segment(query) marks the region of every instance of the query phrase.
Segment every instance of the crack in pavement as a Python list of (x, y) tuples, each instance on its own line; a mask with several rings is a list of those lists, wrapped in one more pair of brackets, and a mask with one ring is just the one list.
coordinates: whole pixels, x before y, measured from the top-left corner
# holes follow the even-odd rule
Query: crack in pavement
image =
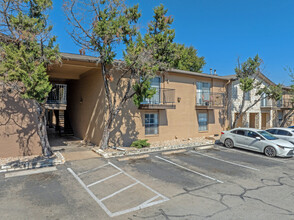
[[(294, 180), (294, 175), (289, 174), (287, 173), (283, 173), (284, 176), (281, 176), (275, 179), (264, 178), (259, 180), (262, 185), (252, 188), (248, 188), (242, 185), (235, 182), (229, 181), (228, 182), (235, 185), (239, 187), (243, 191), (240, 193), (216, 193), (220, 197), (216, 199), (197, 194), (201, 191), (204, 190), (213, 185), (216, 185), (217, 183), (208, 184), (197, 188), (192, 189), (182, 188), (185, 192), (177, 194), (172, 198), (179, 197), (185, 195), (189, 195), (196, 198), (200, 198), (215, 202), (217, 202), (223, 206), (224, 208), (217, 211), (204, 216), (193, 214), (179, 215), (169, 214), (161, 208), (156, 214), (149, 216), (143, 216), (133, 215), (135, 217), (143, 219), (147, 219), (159, 217), (163, 217), (167, 220), (171, 218), (182, 218), (193, 217), (210, 218), (215, 216), (220, 213), (225, 212), (233, 208), (223, 200), (227, 197), (235, 197), (240, 198), (243, 203), (246, 203), (246, 200), (253, 200), (280, 211), (278, 214), (289, 216), (294, 216), (294, 211), (288, 209), (268, 202), (263, 199), (248, 195), (249, 192), (258, 191), (262, 189), (273, 187), (280, 187), (285, 186), (290, 188), (294, 188), (293, 186), (282, 181), (289, 179), (290, 180)], [(294, 196), (294, 192), (292, 192), (291, 195)]]

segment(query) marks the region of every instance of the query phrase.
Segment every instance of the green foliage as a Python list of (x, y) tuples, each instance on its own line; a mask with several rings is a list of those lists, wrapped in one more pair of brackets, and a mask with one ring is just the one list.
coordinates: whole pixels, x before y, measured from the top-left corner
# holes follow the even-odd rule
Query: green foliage
[(135, 95), (133, 97), (134, 104), (138, 107), (140, 106), (140, 102), (141, 103), (147, 98), (152, 98), (155, 93), (156, 95), (156, 89), (150, 87), (150, 81), (148, 80), (144, 80), (140, 82), (133, 85), (133, 90), (135, 91)]
[(252, 60), (252, 58), (248, 58), (248, 60), (243, 63), (235, 68), (235, 70), (237, 78), (238, 79), (240, 80), (240, 89), (245, 92), (251, 91), (257, 85), (253, 84), (255, 83), (255, 79), (258, 75), (260, 72), (260, 66), (262, 62), (262, 61), (257, 54)]
[[(59, 50), (58, 46), (54, 47), (55, 37), (48, 38), (52, 29), (52, 26), (48, 26), (47, 23), (48, 16), (45, 12), (52, 7), (52, 0), (39, 0), (29, 1), (18, 0), (11, 3), (11, 7), (7, 12), (6, 18), (7, 22), (4, 26), (8, 27), (8, 33), (7, 38), (10, 39), (6, 42), (1, 42), (0, 46), (2, 49), (2, 58), (0, 74), (5, 82), (15, 83), (18, 85), (17, 90), (21, 94), (23, 98), (31, 99), (35, 100), (39, 103), (44, 103), (51, 89), (51, 85), (47, 73), (47, 66), (51, 63), (55, 62), (60, 59), (58, 54)], [(17, 6), (19, 10), (15, 10), (14, 6)], [(3, 7), (6, 5), (0, 5)]]
[(150, 145), (150, 143), (146, 142), (149, 140), (145, 139), (142, 139), (144, 140), (140, 139), (135, 141), (131, 144), (131, 147), (142, 148), (151, 146)]
[(202, 57), (198, 57), (197, 55), (197, 51), (193, 46), (187, 47), (183, 44), (175, 44), (177, 43), (174, 44), (175, 50), (175, 56), (172, 65), (172, 67), (177, 69), (195, 72), (202, 72), (202, 69), (206, 63), (203, 56)]

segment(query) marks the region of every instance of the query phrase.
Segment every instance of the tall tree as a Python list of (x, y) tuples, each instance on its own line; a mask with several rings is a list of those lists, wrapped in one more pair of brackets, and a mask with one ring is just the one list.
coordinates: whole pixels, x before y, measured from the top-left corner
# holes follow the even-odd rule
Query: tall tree
[[(172, 45), (174, 37), (174, 31), (170, 27), (173, 21), (171, 17), (166, 16), (167, 11), (162, 5), (154, 9), (153, 21), (148, 26), (147, 33), (142, 37), (138, 30), (137, 23), (141, 15), (138, 9), (138, 5), (131, 7), (127, 6), (123, 0), (70, 0), (65, 1), (64, 8), (65, 13), (71, 26), (69, 33), (72, 38), (83, 50), (87, 50), (99, 58), (101, 67), (101, 73), (104, 81), (105, 101), (105, 108), (106, 118), (100, 147), (104, 149), (108, 147), (110, 132), (112, 131), (115, 118), (125, 105), (128, 100), (133, 98), (136, 104), (145, 97), (151, 97), (154, 93), (150, 89), (149, 79), (155, 76), (156, 73), (164, 71), (169, 68), (170, 56), (173, 55)], [(124, 48), (123, 53), (123, 62), (116, 61), (117, 56), (117, 52), (116, 48)], [(120, 74), (116, 79), (117, 76), (112, 74), (112, 69), (119, 70)]]
[(174, 44), (175, 48), (175, 56), (172, 65), (172, 67), (177, 69), (201, 73), (202, 71), (202, 69), (206, 63), (203, 56), (201, 57), (200, 57), (196, 54), (198, 53), (196, 49), (193, 46), (187, 47), (183, 44), (178, 44), (176, 43)]
[(290, 68), (285, 68), (285, 70), (289, 72), (289, 74), (292, 79), (291, 81), (292, 85), (290, 85), (290, 89), (287, 89), (287, 92), (285, 92), (285, 96), (287, 96), (287, 100), (283, 100), (282, 98), (282, 105), (287, 105), (288, 109), (289, 108), (285, 114), (283, 116), (282, 121), (281, 121), (279, 126), (282, 127), (284, 127), (291, 118), (293, 117), (294, 113), (294, 84), (293, 86), (294, 78), (294, 74), (292, 69)]
[[(262, 82), (260, 76), (261, 72), (260, 68), (262, 61), (257, 54), (253, 59), (248, 57), (248, 60), (239, 65), (235, 69), (236, 77), (239, 82), (240, 88), (242, 92), (241, 103), (238, 110), (237, 114), (233, 122), (232, 127), (235, 128), (237, 122), (247, 111), (253, 107), (263, 99), (271, 99), (276, 101), (281, 99), (282, 95), (282, 85), (271, 85), (267, 87), (262, 85)], [(256, 89), (255, 100), (251, 101), (250, 104), (245, 107), (246, 93), (253, 91), (251, 90)], [(259, 77), (259, 80), (256, 79)]]
[(52, 0), (4, 0), (0, 2), (0, 30), (2, 37), (6, 38), (6, 42), (2, 40), (0, 44), (1, 50), (1, 67), (0, 77), (2, 82), (13, 92), (19, 94), (23, 98), (32, 100), (34, 102), (38, 116), (38, 133), (39, 134), (44, 156), (48, 156), (52, 155), (47, 135), (46, 126), (45, 109), (44, 105), (49, 92), (51, 91), (51, 85), (47, 73), (47, 66), (50, 64), (59, 60), (59, 51), (58, 46), (54, 46), (55, 37), (50, 34), (52, 26), (48, 24), (48, 12), (52, 7)]

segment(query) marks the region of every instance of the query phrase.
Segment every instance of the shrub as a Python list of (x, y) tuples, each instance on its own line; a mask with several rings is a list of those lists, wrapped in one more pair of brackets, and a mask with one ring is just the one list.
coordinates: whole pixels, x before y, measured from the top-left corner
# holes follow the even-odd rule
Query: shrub
[(151, 146), (150, 145), (150, 143), (146, 142), (149, 140), (145, 139), (141, 140), (140, 139), (135, 141), (131, 144), (131, 147), (142, 148)]

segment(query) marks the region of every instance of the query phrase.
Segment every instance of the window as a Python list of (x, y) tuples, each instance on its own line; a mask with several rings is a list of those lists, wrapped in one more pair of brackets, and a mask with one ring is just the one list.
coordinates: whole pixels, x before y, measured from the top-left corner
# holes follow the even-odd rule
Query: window
[(151, 79), (150, 80), (150, 86), (151, 88), (155, 88), (156, 89), (156, 93), (154, 94), (152, 98), (148, 99), (147, 97), (142, 103), (143, 104), (160, 104), (160, 84), (161, 80), (160, 77), (155, 77)]
[(268, 100), (265, 93), (262, 93), (261, 106), (261, 107), (265, 107), (269, 105), (267, 104), (268, 102)]
[(199, 131), (207, 131), (208, 129), (208, 120), (207, 113), (198, 113), (198, 121)]
[(238, 89), (237, 85), (234, 85), (232, 88), (232, 95), (233, 99), (237, 99), (238, 97)]
[(152, 114), (145, 114), (145, 135), (151, 135), (158, 134), (158, 114), (154, 113)]
[(245, 135), (245, 131), (243, 130), (236, 130), (236, 132), (235, 133), (239, 135), (243, 135), (244, 136)]
[(262, 136), (268, 140), (276, 140), (279, 138), (277, 138), (271, 134), (265, 131), (258, 131), (258, 133), (262, 135)]
[(284, 130), (280, 130), (280, 128), (277, 132), (277, 135), (286, 136), (291, 136), (293, 135), (289, 132)]
[(250, 101), (250, 91), (246, 92), (245, 93), (245, 100)]
[(266, 130), (266, 131), (272, 134), (276, 134), (276, 131), (278, 130), (274, 129), (270, 129)]
[(204, 105), (209, 105), (210, 99), (210, 83), (202, 82), (197, 82), (196, 84), (197, 88), (196, 101), (197, 105), (201, 105), (206, 106)]
[(259, 135), (255, 132), (251, 131), (247, 131), (247, 136), (251, 138), (261, 137), (259, 136), (261, 135)]
[(281, 124), (283, 120), (283, 113), (284, 112), (280, 111), (278, 113), (278, 118), (279, 124)]

